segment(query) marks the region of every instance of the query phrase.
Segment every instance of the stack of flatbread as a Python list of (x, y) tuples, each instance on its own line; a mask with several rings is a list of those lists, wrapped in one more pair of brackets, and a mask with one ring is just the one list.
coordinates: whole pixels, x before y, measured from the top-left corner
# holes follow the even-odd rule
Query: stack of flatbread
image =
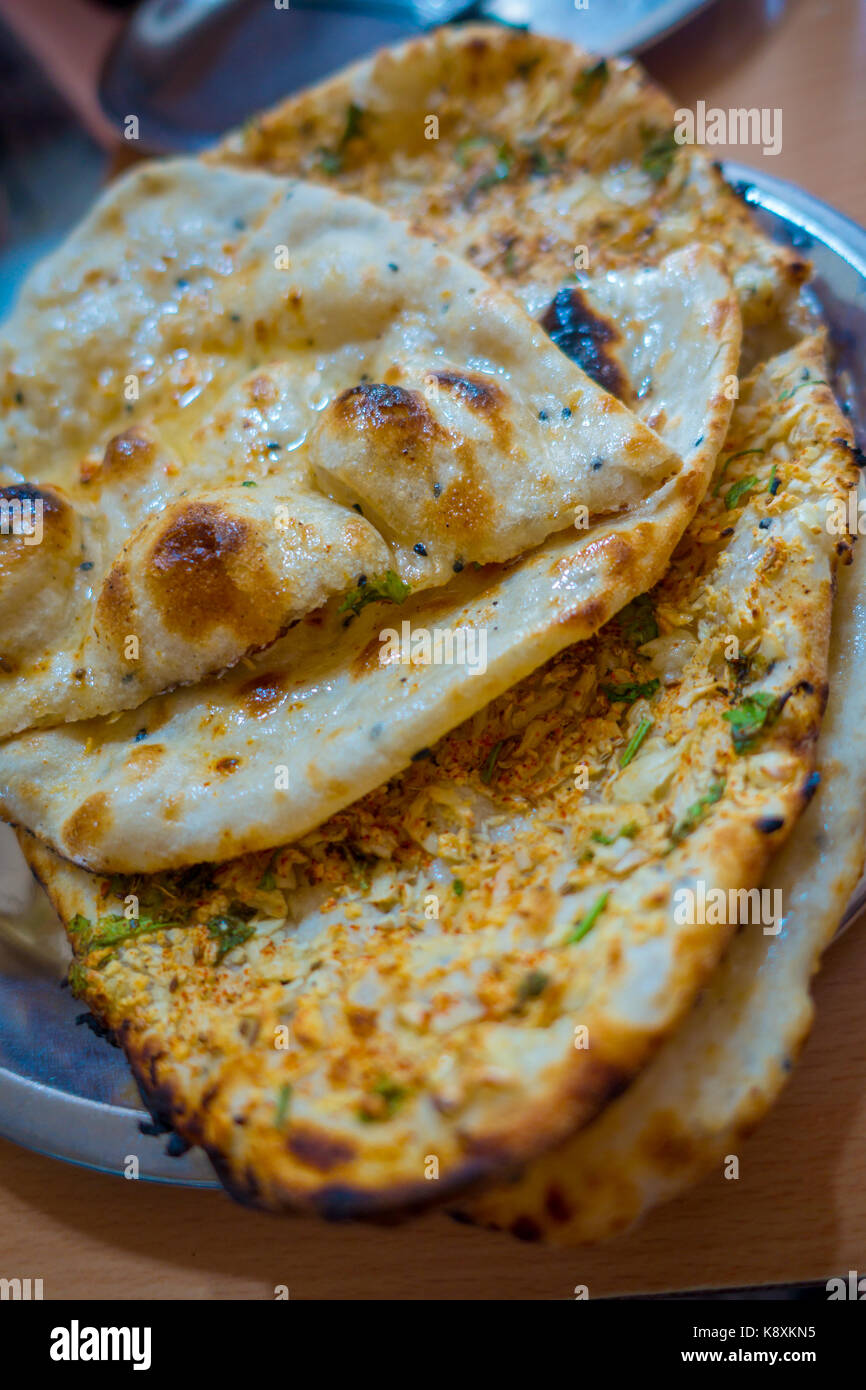
[(601, 60), (526, 31), (447, 28), (358, 65), (265, 115), (200, 159), (141, 165), (111, 187), (82, 226), (29, 278), (0, 337), (0, 501), (39, 524), (0, 537), (0, 807), (64, 923), (74, 952), (71, 986), (122, 1045), (152, 1113), (209, 1157), (230, 1192), (263, 1208), (344, 1217), (405, 1213), (435, 1203), (521, 1236), (577, 1241), (609, 1236), (710, 1168), (775, 1099), (810, 1023), (808, 983), (861, 869), (866, 767), (858, 742), (866, 701), (852, 664), (863, 643), (862, 570), (840, 516), (857, 484), (855, 439), (832, 393), (825, 335), (800, 294), (809, 266), (762, 235), (702, 150), (675, 143), (672, 106), (634, 63)]

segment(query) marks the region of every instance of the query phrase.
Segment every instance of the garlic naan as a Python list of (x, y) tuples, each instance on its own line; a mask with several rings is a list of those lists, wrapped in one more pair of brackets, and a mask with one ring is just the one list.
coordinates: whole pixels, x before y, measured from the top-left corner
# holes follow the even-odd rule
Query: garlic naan
[(862, 872), (866, 834), (866, 689), (858, 666), (866, 644), (866, 547), (857, 545), (852, 564), (840, 573), (828, 662), (833, 676), (817, 750), (819, 789), (781, 852), (773, 859), (763, 886), (783, 895), (784, 924), (780, 934), (764, 934), (759, 924), (744, 925), (689, 1016), (623, 1096), (616, 1099), (585, 1131), (532, 1163), (519, 1181), (491, 1188), (462, 1207), (462, 1216), (528, 1239), (568, 1245), (601, 1241), (622, 1233), (649, 1209), (681, 1193), (715, 1168), (723, 1191), (731, 1189), (721, 1178), (727, 1154), (740, 1153), (742, 1144), (784, 1089), (815, 1014), (809, 986)]
[(317, 186), (182, 160), (137, 169), (112, 188), (65, 245), (35, 272), (1, 340), (0, 457), (11, 483), (0, 496), (41, 506), (43, 538), (4, 535), (0, 552), (0, 732), (135, 707), (151, 694), (232, 666), (246, 652), (265, 647), (333, 596), (392, 573), (400, 591), (442, 585), (467, 564), (506, 560), (572, 524), (577, 506), (592, 520), (633, 510), (680, 469), (680, 459), (656, 434), (565, 355), (515, 301), (479, 272), (369, 204)]
[[(735, 285), (746, 329), (745, 370), (800, 336), (798, 291), (809, 270), (802, 255), (768, 240), (703, 147), (675, 143), (674, 104), (634, 60), (600, 59), (567, 42), (523, 30), (489, 26), (447, 26), (361, 61), (247, 123), (204, 159), (291, 174), (356, 193), (394, 212), (488, 272), (539, 315), (578, 267), (597, 273), (639, 264), (653, 265), (671, 252), (697, 242), (717, 248)], [(592, 333), (577, 333), (574, 347), (591, 361), (596, 346)]]

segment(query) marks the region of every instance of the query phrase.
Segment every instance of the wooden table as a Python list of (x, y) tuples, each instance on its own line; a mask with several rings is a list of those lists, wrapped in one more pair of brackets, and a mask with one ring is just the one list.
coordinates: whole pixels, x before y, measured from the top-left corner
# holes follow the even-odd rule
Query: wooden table
[[(586, 1284), (591, 1295), (824, 1279), (854, 1269), (866, 1272), (866, 1019), (862, 1005), (866, 966), (866, 932), (861, 925), (832, 946), (815, 989), (818, 1012), (816, 1028), (782, 1101), (742, 1152), (740, 1181), (733, 1185), (714, 1175), (684, 1199), (654, 1213), (635, 1232), (601, 1249), (553, 1251), (462, 1227), (437, 1214), (394, 1229), (346, 1228), (272, 1219), (237, 1207), (220, 1194), (146, 1185), (76, 1169), (0, 1143), (0, 1276), (42, 1277), (46, 1297), (226, 1299), (272, 1298), (275, 1284), (287, 1284), (292, 1298), (569, 1299), (576, 1284)], [(863, 136), (866, 125), (866, 3), (850, 0), (793, 0), (774, 24), (762, 22), (763, 5), (733, 0), (716, 6), (650, 54), (648, 65), (683, 105), (782, 107), (783, 150), (774, 160), (748, 149), (718, 150), (799, 183), (866, 224)]]

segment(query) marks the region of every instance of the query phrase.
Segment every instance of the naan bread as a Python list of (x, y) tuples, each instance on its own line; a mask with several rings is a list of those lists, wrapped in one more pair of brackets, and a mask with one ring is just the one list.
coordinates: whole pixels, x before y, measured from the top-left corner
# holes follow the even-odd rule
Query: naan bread
[[(504, 561), (572, 525), (576, 506), (591, 520), (632, 511), (680, 469), (680, 459), (656, 434), (555, 346), (549, 335), (491, 280), (370, 204), (312, 184), (182, 160), (137, 169), (110, 189), (84, 223), (30, 280), (0, 342), (5, 401), (0, 403), (0, 456), (12, 482), (0, 495), (20, 498), (22, 479), (43, 508), (43, 540), (6, 535), (0, 549), (0, 732), (135, 707), (149, 695), (229, 667), (248, 651), (266, 647), (333, 596), (390, 573), (412, 591), (446, 583), (463, 565)], [(124, 413), (125, 383), (133, 380), (140, 394), (135, 424), (113, 435)]]
[[(809, 269), (802, 257), (765, 237), (702, 147), (675, 145), (673, 104), (636, 62), (597, 58), (566, 42), (523, 30), (484, 25), (449, 27), (372, 56), (252, 120), (205, 159), (296, 175), (359, 194), (389, 209), (486, 270), (540, 315), (578, 266), (597, 273), (638, 263), (651, 264), (696, 241), (718, 248), (735, 285), (747, 330), (746, 367), (792, 343), (791, 322), (799, 321), (798, 289)], [(593, 354), (592, 334), (578, 336), (577, 350)]]
[[(707, 485), (730, 418), (740, 339), (739, 311), (729, 284), (714, 254), (697, 247), (673, 255), (655, 269), (614, 273), (577, 291), (582, 313), (608, 333), (606, 362), (626, 395), (643, 391), (635, 410), (655, 427), (660, 446), (684, 461), (672, 478), (617, 518), (570, 528), (509, 566), (467, 567), (446, 586), (395, 604), (367, 603), (373, 584), (357, 592), (359, 614), (347, 627), (346, 605), (336, 602), (296, 627), (281, 642), (217, 680), (159, 697), (118, 718), (87, 721), (20, 736), (0, 744), (0, 805), (4, 815), (34, 831), (60, 853), (90, 868), (109, 871), (152, 871), (274, 846), (306, 832), (407, 765), (414, 755), (568, 644), (590, 636), (625, 603), (657, 581)], [(412, 641), (431, 641), (436, 633), (450, 645), (439, 661), (412, 656)], [(382, 642), (382, 633), (401, 635), (408, 623), (407, 656)], [(561, 355), (550, 347), (539, 354), (542, 363)]]
[[(745, 382), (716, 478), (665, 577), (649, 600), (629, 606), (592, 641), (568, 649), (441, 741), (409, 770), (284, 850), (157, 877), (99, 879), (63, 861), (26, 836), (21, 842), (67, 924), (75, 955), (73, 988), (120, 1038), (149, 1103), (186, 1138), (205, 1147), (231, 1191), (260, 1206), (356, 1216), (439, 1201), (464, 1184), (537, 1155), (586, 1124), (678, 1025), (722, 956), (734, 925), (676, 921), (673, 893), (684, 887), (739, 891), (757, 884), (815, 788), (814, 749), (824, 702), (834, 572), (851, 545), (827, 527), (827, 505), (855, 484), (850, 429), (827, 387), (822, 340), (815, 337), (767, 364)], [(123, 903), (140, 911), (135, 923), (123, 917)]]
[(809, 982), (836, 930), (862, 870), (866, 837), (866, 689), (859, 666), (866, 643), (866, 547), (856, 546), (852, 565), (841, 571), (830, 648), (831, 685), (817, 750), (818, 792), (769, 870), (764, 886), (783, 895), (784, 925), (779, 935), (765, 935), (757, 925), (744, 926), (692, 1012), (631, 1087), (584, 1132), (534, 1162), (519, 1182), (488, 1190), (463, 1207), (462, 1216), (528, 1238), (568, 1245), (605, 1240), (623, 1232), (650, 1208), (681, 1193), (715, 1168), (721, 1183), (725, 1156), (735, 1152), (748, 1164), (741, 1145), (783, 1090), (814, 1019)]

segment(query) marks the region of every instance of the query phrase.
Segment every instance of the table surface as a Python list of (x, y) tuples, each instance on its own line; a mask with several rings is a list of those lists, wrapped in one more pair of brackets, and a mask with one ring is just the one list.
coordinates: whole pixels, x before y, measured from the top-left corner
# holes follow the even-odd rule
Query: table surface
[[(0, 1275), (43, 1278), (45, 1298), (193, 1299), (272, 1298), (275, 1285), (287, 1285), (292, 1298), (570, 1299), (576, 1284), (587, 1284), (590, 1296), (823, 1279), (866, 1267), (866, 1026), (861, 999), (866, 971), (866, 929), (861, 923), (831, 947), (815, 987), (818, 1022), (781, 1103), (742, 1150), (740, 1182), (731, 1185), (716, 1175), (679, 1200), (653, 1213), (634, 1232), (604, 1247), (558, 1252), (459, 1226), (437, 1213), (396, 1228), (336, 1227), (296, 1220), (283, 1221), (243, 1210), (218, 1192), (188, 1190), (122, 1180), (54, 1162), (0, 1141)], [(723, 0), (646, 56), (647, 65), (683, 106), (778, 107), (783, 111), (783, 149), (776, 158), (738, 147), (717, 152), (791, 179), (866, 224), (866, 187), (863, 136), (866, 125), (866, 0), (792, 0), (788, 3)]]

